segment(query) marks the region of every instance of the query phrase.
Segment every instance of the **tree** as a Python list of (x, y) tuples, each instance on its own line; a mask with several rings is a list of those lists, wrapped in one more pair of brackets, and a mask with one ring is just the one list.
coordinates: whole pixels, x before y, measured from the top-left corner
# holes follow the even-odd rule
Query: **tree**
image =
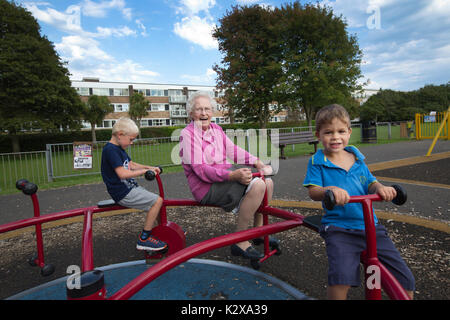
[(248, 120), (256, 120), (264, 128), (271, 116), (269, 105), (276, 100), (276, 88), (281, 70), (281, 66), (278, 62), (278, 51), (277, 44), (274, 40), (277, 36), (273, 31), (272, 27), (275, 22), (275, 18), (270, 9), (255, 6), (245, 7), (236, 6), (220, 20), (220, 25), (214, 29), (213, 36), (219, 41), (219, 49), (224, 55), (221, 66), (215, 64), (214, 69), (218, 74), (218, 82), (217, 87), (224, 90), (227, 103), (234, 114), (228, 114), (231, 119), (238, 117)]
[(339, 103), (351, 109), (355, 109), (351, 94), (362, 87), (356, 83), (361, 76), (360, 66), (362, 54), (358, 46), (356, 37), (347, 34), (346, 24), (341, 17), (336, 17), (330, 8), (308, 4), (304, 6), (297, 2), (274, 9), (264, 8), (258, 5), (232, 8), (220, 21), (220, 26), (216, 27), (213, 36), (219, 41), (219, 50), (224, 53), (221, 66), (215, 65), (214, 69), (218, 75), (218, 87), (224, 90), (228, 104), (233, 106), (236, 114), (249, 120), (256, 118), (263, 127), (271, 115), (269, 104), (276, 101), (278, 108), (272, 111), (277, 112), (284, 106), (295, 107), (304, 111), (310, 125), (316, 109), (330, 103)]
[(55, 51), (52, 43), (44, 36), (40, 36), (40, 27), (30, 12), (12, 2), (5, 0), (0, 0), (0, 128), (11, 135), (14, 153), (20, 151), (19, 140), (17, 134), (22, 131), (34, 128), (49, 132), (57, 130), (80, 128), (82, 103), (75, 89), (71, 87), (68, 70)]
[(447, 110), (450, 105), (450, 82), (446, 82), (448, 83), (437, 86), (435, 85), (426, 85), (422, 88), (411, 93), (411, 94), (416, 95), (416, 107), (421, 107), (424, 113), (432, 111), (443, 112)]
[(110, 113), (114, 110), (106, 96), (101, 96), (93, 95), (88, 97), (88, 102), (84, 105), (83, 112), (83, 118), (91, 124), (92, 142), (95, 143), (96, 141), (96, 136), (95, 129), (96, 125), (101, 125), (102, 122), (107, 114)]
[(142, 93), (138, 92), (135, 92), (130, 98), (130, 105), (129, 110), (128, 112), (131, 119), (136, 122), (136, 123), (139, 129), (140, 128), (141, 120), (143, 117), (147, 116), (147, 111), (149, 107), (149, 101), (146, 100)]
[(283, 76), (280, 80), (280, 96), (302, 108), (310, 126), (316, 110), (326, 104), (339, 103), (349, 108), (349, 104), (353, 104), (351, 94), (362, 87), (356, 83), (361, 76), (360, 66), (362, 53), (358, 46), (356, 37), (348, 34), (346, 30), (346, 24), (342, 18), (334, 15), (331, 8), (308, 4), (303, 6), (298, 1), (275, 10), (274, 14), (278, 16), (278, 41), (282, 56)]
[(360, 108), (360, 115), (362, 120), (389, 121), (394, 121), (415, 120), (415, 113), (428, 113), (432, 111), (444, 112), (448, 108), (450, 101), (450, 85), (448, 83), (437, 86), (435, 85), (427, 85), (420, 89), (408, 92), (404, 92), (392, 90), (380, 90), (377, 94), (370, 97)]

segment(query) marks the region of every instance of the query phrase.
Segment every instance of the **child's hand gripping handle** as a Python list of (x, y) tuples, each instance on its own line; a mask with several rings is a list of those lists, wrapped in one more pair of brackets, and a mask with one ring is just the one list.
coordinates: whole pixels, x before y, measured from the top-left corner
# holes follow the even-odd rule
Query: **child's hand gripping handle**
[(399, 185), (392, 185), (392, 186), (396, 191), (397, 195), (396, 196), (392, 201), (392, 203), (393, 203), (400, 206), (401, 205), (403, 205), (407, 200), (407, 194), (405, 190)]
[(334, 194), (331, 189), (330, 191), (329, 188), (327, 191), (326, 189), (325, 195), (323, 201), (325, 208), (329, 210), (333, 210), (334, 206), (335, 206), (336, 202), (334, 195)]
[[(407, 198), (407, 194), (405, 190), (399, 185), (392, 185), (392, 186), (396, 191), (397, 195), (396, 196), (391, 202), (397, 205), (402, 205), (406, 202)], [(325, 195), (323, 201), (325, 208), (332, 211), (336, 203), (333, 191), (332, 190), (326, 190)], [(381, 201), (381, 198), (377, 195), (369, 195), (365, 196), (358, 196), (350, 197), (350, 201), (348, 202), (360, 202), (362, 197), (363, 198), (370, 198), (374, 201)]]
[[(154, 171), (152, 170), (148, 170), (145, 174), (145, 179), (149, 181), (150, 181), (154, 180), (156, 175)], [(162, 167), (158, 166), (157, 167), (159, 168), (160, 172), (159, 174), (162, 174), (163, 170)]]

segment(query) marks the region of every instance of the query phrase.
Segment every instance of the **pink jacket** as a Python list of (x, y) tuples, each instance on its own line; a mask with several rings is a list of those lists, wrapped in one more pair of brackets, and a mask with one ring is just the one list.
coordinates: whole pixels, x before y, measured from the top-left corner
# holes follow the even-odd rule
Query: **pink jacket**
[(180, 155), (189, 186), (195, 200), (200, 201), (207, 193), (213, 183), (227, 181), (229, 177), (230, 169), (232, 165), (227, 159), (232, 159), (235, 163), (240, 164), (252, 165), (259, 159), (243, 149), (235, 145), (226, 135), (222, 128), (216, 124), (211, 123), (209, 129), (205, 131), (194, 126), (194, 122), (192, 122), (181, 131), (180, 138)]

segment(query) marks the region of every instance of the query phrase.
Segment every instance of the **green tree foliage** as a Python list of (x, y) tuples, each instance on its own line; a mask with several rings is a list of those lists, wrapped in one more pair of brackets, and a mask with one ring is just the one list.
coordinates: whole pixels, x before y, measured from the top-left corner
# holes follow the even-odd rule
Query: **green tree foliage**
[(101, 125), (104, 119), (107, 114), (113, 112), (114, 110), (107, 97), (103, 96), (91, 95), (93, 96), (89, 96), (88, 101), (83, 108), (83, 118), (91, 124), (92, 142), (96, 143), (96, 139), (95, 126), (97, 125)]
[(231, 118), (238, 117), (251, 121), (257, 120), (261, 127), (266, 127), (267, 123), (270, 118), (269, 104), (275, 101), (276, 86), (281, 75), (281, 66), (278, 60), (278, 51), (276, 39), (277, 35), (273, 28), (275, 17), (271, 11), (259, 6), (243, 7), (236, 6), (220, 20), (220, 26), (215, 29), (213, 36), (219, 41), (219, 49), (224, 55), (221, 67), (215, 64), (214, 69), (218, 74), (218, 88), (225, 90), (225, 99), (232, 108), (235, 114), (230, 114)]
[(354, 105), (352, 93), (362, 88), (356, 82), (361, 76), (360, 66), (362, 53), (358, 46), (356, 37), (348, 34), (346, 29), (347, 25), (342, 17), (335, 16), (330, 8), (308, 4), (303, 6), (298, 2), (280, 7), (273, 12), (278, 16), (279, 45), (281, 49), (283, 69), (284, 73), (280, 83), (281, 96), (294, 103), (297, 107), (302, 108), (310, 125), (316, 110), (325, 105), (333, 103), (340, 103), (348, 109), (353, 109)]
[(149, 107), (149, 101), (145, 99), (145, 98), (143, 94), (139, 92), (135, 92), (130, 98), (130, 105), (129, 110), (128, 112), (131, 119), (136, 122), (137, 125), (140, 129), (141, 119), (147, 115), (147, 111)]
[(431, 111), (441, 112), (446, 111), (450, 104), (450, 83), (438, 85), (427, 85), (420, 89), (408, 92), (389, 90), (380, 90), (377, 94), (372, 96), (361, 106), (360, 111), (361, 120), (392, 121), (414, 120), (416, 113), (428, 113)]
[(222, 18), (213, 35), (219, 41), (219, 49), (224, 55), (220, 66), (215, 64), (214, 69), (218, 74), (218, 87), (225, 91), (225, 97), (237, 117), (241, 117), (247, 120), (257, 119), (263, 128), (271, 115), (269, 104), (276, 101), (279, 108), (285, 107), (303, 109), (310, 124), (317, 108), (330, 103), (340, 103), (354, 111), (354, 102), (351, 97), (352, 93), (360, 88), (356, 81), (361, 77), (360, 67), (361, 55), (356, 38), (347, 34), (346, 25), (342, 18), (334, 16), (330, 8), (309, 4), (304, 6), (297, 2), (273, 10), (256, 5), (252, 6), (236, 6)]
[(75, 89), (71, 87), (68, 70), (55, 51), (52, 43), (44, 36), (40, 35), (40, 27), (30, 12), (12, 2), (5, 0), (0, 0), (0, 128), (7, 131), (13, 138), (13, 150), (17, 152), (20, 148), (16, 133), (33, 128), (38, 128), (48, 132), (73, 128), (79, 128), (82, 103)]

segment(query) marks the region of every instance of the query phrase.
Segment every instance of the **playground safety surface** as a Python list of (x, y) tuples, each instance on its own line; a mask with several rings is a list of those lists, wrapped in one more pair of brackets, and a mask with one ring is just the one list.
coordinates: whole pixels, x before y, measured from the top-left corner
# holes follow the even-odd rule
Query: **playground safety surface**
[[(439, 223), (444, 228), (434, 228), (415, 223), (403, 222), (397, 216), (414, 216), (410, 213), (402, 214), (394, 213), (383, 218), (379, 215), (381, 221), (386, 227), (391, 237), (416, 278), (416, 286), (415, 299), (426, 300), (448, 300), (450, 296), (450, 274), (448, 266), (450, 261), (450, 235), (448, 226), (450, 190), (449, 174), (450, 170), (448, 157), (437, 160), (403, 165), (399, 167), (373, 170), (375, 176), (400, 180), (404, 180), (406, 184), (425, 182), (436, 184), (426, 196), (431, 197), (445, 197), (447, 204), (433, 209), (441, 212)], [(81, 236), (83, 228), (81, 221), (54, 227), (43, 230), (46, 262), (56, 264), (56, 272), (48, 277), (41, 277), (38, 268), (29, 267), (27, 260), (35, 251), (34, 233), (30, 232), (0, 238), (0, 251), (2, 255), (0, 266), (0, 298), (3, 299), (51, 280), (66, 276), (66, 270), (68, 265), (81, 265)], [(324, 243), (320, 236), (309, 229), (300, 227), (276, 235), (282, 242), (282, 254), (271, 258), (262, 263), (260, 271), (287, 283), (312, 298), (326, 299), (327, 271), (327, 261)], [(144, 217), (142, 212), (132, 212), (94, 219), (93, 227), (94, 261), (95, 266), (103, 266), (130, 261), (143, 260), (143, 254), (134, 248)], [(187, 246), (234, 231), (235, 225), (235, 216), (216, 208), (182, 207), (168, 209), (168, 219), (177, 223), (187, 231)], [(197, 257), (201, 259), (209, 259), (249, 267), (248, 261), (232, 256), (228, 246)], [(290, 202), (285, 202), (283, 208), (307, 216), (321, 213), (320, 209), (297, 206), (288, 207)], [(350, 290), (348, 299), (364, 299), (364, 292), (362, 286)], [(408, 192), (409, 198), (420, 197), (410, 192), (416, 190), (412, 188)], [(218, 296), (212, 295), (206, 298), (213, 299)], [(71, 208), (81, 207), (74, 204)], [(23, 196), (23, 201), (30, 201)]]

